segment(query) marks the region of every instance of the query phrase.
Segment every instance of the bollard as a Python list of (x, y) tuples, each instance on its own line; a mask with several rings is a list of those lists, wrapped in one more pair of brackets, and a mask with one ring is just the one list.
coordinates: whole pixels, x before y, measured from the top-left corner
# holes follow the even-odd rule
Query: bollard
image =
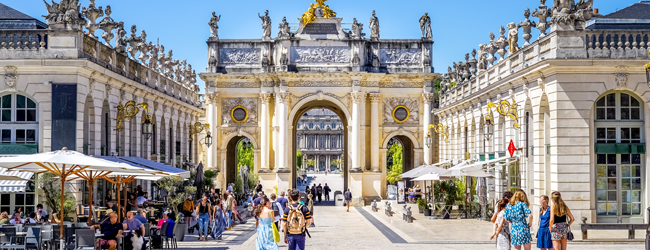
[(413, 219), (412, 214), (411, 207), (408, 207), (406, 213), (406, 222), (408, 223), (412, 223), (412, 217)]
[(386, 204), (385, 208), (385, 212), (387, 216), (392, 217), (392, 212), (391, 203), (387, 201)]
[[(648, 226), (648, 227), (646, 231), (645, 248), (646, 250), (650, 250), (650, 221), (649, 219)], [(650, 216), (650, 207), (647, 208), (649, 214)]]
[(377, 200), (373, 200), (371, 203), (371, 207), (373, 212), (377, 212), (378, 211), (377, 206)]

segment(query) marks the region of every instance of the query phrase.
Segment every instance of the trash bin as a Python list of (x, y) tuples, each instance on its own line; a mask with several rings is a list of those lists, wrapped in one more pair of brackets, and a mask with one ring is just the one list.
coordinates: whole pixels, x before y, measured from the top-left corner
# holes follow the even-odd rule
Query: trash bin
[(337, 194), (335, 197), (335, 206), (343, 206), (344, 202), (344, 196), (341, 194)]

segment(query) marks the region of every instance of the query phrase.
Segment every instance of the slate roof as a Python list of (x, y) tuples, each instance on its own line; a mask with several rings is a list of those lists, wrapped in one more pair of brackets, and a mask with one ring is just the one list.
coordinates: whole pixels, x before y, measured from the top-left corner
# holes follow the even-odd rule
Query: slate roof
[(25, 14), (4, 4), (0, 3), (0, 29), (43, 29), (47, 28), (47, 25), (41, 21), (35, 18)]
[(627, 7), (606, 15), (601, 18), (610, 19), (650, 19), (650, 1), (641, 1), (631, 5)]

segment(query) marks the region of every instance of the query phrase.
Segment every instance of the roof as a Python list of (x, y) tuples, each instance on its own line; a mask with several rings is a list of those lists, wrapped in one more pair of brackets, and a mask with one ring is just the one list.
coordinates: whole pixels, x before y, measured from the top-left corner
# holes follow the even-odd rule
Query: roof
[(650, 19), (650, 1), (641, 1), (631, 5), (627, 7), (614, 12), (604, 16), (603, 18), (608, 19)]
[(4, 4), (0, 3), (0, 29), (43, 29), (47, 28), (47, 25), (41, 21), (35, 18), (25, 14)]

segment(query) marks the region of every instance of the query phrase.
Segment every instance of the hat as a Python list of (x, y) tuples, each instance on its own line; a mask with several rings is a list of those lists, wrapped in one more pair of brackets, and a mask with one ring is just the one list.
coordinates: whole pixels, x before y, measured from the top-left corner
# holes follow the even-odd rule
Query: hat
[(108, 209), (104, 212), (107, 214), (113, 213), (113, 210), (112, 209)]

